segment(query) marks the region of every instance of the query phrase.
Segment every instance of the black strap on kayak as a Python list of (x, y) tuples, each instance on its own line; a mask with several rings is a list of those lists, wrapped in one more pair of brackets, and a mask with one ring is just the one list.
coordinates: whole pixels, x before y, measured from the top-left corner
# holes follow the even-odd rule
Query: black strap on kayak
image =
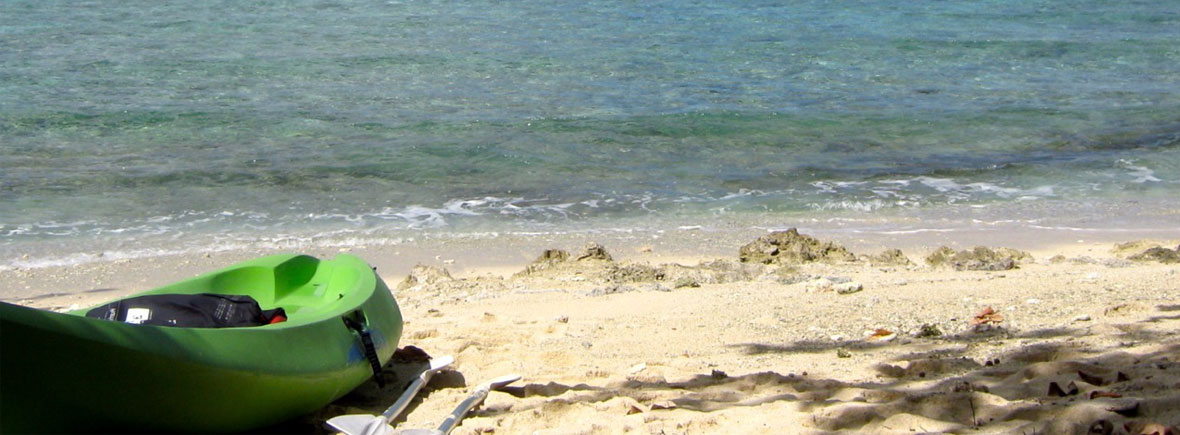
[(355, 332), (359, 335), (366, 359), (369, 361), (371, 368), (373, 372), (373, 376), (379, 387), (385, 387), (385, 381), (382, 375), (382, 368), (370, 332), (360, 322), (348, 317), (343, 318), (347, 327)]

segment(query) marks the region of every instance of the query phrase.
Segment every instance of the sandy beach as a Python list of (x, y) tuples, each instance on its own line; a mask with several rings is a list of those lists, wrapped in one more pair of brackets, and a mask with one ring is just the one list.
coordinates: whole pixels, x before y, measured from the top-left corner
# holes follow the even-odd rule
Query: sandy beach
[[(464, 420), (456, 433), (1010, 433), (1162, 433), (1180, 426), (1180, 266), (1170, 262), (1177, 240), (1083, 241), (984, 251), (953, 244), (936, 257), (942, 241), (928, 236), (911, 240), (832, 240), (785, 232), (704, 233), (693, 227), (671, 234), (594, 241), (594, 235), (522, 241), (487, 239), (437, 246), (361, 248), (357, 253), (377, 265), (399, 301), (406, 323), (400, 346), (407, 352), (386, 366), (391, 384), (382, 389), (370, 382), (311, 417), (272, 429), (276, 432), (324, 433), (323, 420), (343, 413), (380, 413), (424, 364), (411, 346), (431, 356), (453, 355), (457, 364), (436, 377), (398, 422), (397, 428), (434, 428), (477, 384), (505, 374), (520, 374), (524, 379), (496, 393)], [(9, 292), (40, 288), (61, 289), (16, 301), (50, 310), (86, 306), (224, 265), (258, 252), (231, 252), (0, 272)], [(886, 256), (880, 248), (893, 242), (905, 247)], [(1136, 256), (1153, 248), (1156, 256)]]

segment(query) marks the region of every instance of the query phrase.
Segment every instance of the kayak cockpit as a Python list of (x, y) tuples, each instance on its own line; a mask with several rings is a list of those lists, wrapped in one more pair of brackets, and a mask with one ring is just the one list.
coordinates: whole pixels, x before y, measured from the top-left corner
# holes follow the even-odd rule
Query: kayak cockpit
[[(362, 300), (367, 299), (374, 286), (374, 276), (369, 270), (334, 265), (332, 260), (323, 260), (304, 255), (270, 256), (268, 260), (223, 270), (134, 295), (138, 297), (156, 295), (195, 295), (206, 294), (248, 296), (254, 300), (263, 311), (282, 308), (285, 312), (285, 322), (267, 326), (286, 327), (315, 322), (331, 317), (341, 317)], [(119, 301), (111, 301), (98, 306), (73, 311), (69, 314), (86, 316), (88, 311)]]

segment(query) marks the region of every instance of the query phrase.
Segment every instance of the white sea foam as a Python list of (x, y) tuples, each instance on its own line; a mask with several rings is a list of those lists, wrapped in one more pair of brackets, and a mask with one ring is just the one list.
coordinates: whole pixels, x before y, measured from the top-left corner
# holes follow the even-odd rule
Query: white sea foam
[(1117, 162), (1123, 167), (1129, 170), (1128, 174), (1134, 178), (1131, 182), (1139, 184), (1163, 182), (1162, 180), (1154, 175), (1156, 173), (1152, 169), (1142, 166), (1135, 165), (1130, 160), (1122, 159)]
[(963, 231), (959, 229), (937, 228), (919, 228), (917, 229), (893, 230), (853, 230), (853, 232), (860, 233), (865, 233), (885, 235), (902, 235), (928, 233), (947, 233)]
[(851, 210), (865, 212), (869, 212), (881, 209), (887, 207), (888, 203), (880, 200), (858, 201), (843, 200), (841, 201), (832, 201), (821, 203), (814, 203), (810, 205), (812, 209), (818, 211), (843, 210)]

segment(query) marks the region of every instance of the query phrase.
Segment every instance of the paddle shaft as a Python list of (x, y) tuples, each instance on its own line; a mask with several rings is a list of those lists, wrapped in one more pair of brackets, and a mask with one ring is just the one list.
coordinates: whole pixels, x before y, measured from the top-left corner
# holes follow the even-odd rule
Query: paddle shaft
[(438, 432), (444, 434), (449, 434), (463, 417), (472, 409), (484, 400), (485, 400), (491, 389), (491, 385), (484, 384), (478, 387), (473, 394), (463, 401), (438, 427)]
[(416, 395), (429, 381), (433, 376), (437, 372), (450, 364), (451, 359), (449, 356), (441, 358), (441, 362), (435, 363), (412, 382), (405, 391), (394, 404), (389, 407), (381, 416), (387, 424), (391, 422), (406, 408)]

